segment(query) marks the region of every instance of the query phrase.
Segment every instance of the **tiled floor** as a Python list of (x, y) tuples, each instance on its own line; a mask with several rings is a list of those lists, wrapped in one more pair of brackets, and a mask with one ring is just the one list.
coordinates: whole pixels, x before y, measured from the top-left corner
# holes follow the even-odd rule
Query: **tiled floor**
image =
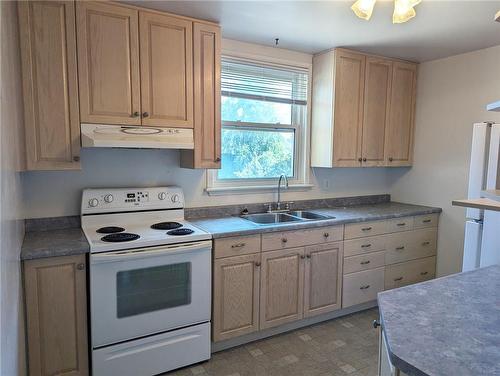
[(372, 327), (372, 321), (378, 317), (378, 309), (372, 309), (293, 331), (214, 354), (210, 360), (178, 371), (164, 374), (170, 376), (191, 376), (196, 375), (207, 376), (342, 376), (376, 376), (378, 360), (378, 331)]

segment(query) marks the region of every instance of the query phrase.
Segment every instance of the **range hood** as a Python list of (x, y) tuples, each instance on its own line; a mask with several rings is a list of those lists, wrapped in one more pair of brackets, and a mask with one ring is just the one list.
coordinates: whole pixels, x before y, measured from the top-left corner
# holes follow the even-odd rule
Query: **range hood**
[(81, 137), (82, 147), (101, 147), (124, 148), (139, 148), (162, 149), (194, 149), (194, 144), (193, 129), (175, 128), (158, 128), (146, 126), (129, 126), (98, 124), (93, 124), (81, 123)]

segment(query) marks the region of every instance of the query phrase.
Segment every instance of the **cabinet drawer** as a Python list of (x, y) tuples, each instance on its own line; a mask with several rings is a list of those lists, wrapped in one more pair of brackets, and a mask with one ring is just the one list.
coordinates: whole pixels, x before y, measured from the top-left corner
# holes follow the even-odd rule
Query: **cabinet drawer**
[(415, 216), (414, 219), (414, 228), (416, 229), (420, 228), (433, 227), (437, 227), (438, 224), (439, 214), (434, 214)]
[(415, 260), (393, 265), (387, 266), (385, 270), (385, 280), (384, 285), (386, 290), (404, 286), (431, 279), (435, 277), (435, 269), (436, 257), (429, 257), (426, 258)]
[(384, 234), (380, 236), (368, 237), (357, 239), (348, 240), (344, 241), (344, 257), (363, 254), (371, 252), (385, 250), (387, 238)]
[(386, 229), (387, 221), (371, 221), (373, 222), (368, 222), (348, 224), (345, 225), (344, 236), (345, 239), (350, 239), (364, 237), (368, 236), (379, 235), (387, 232)]
[(298, 247), (309, 245), (331, 242), (342, 240), (342, 226), (328, 226), (330, 227), (325, 227), (310, 229), (292, 231), (288, 231), (277, 233), (262, 234), (262, 250), (264, 251)]
[(261, 244), (261, 235), (249, 235), (251, 236), (232, 237), (228, 238), (214, 239), (214, 258), (220, 258), (232, 256), (244, 255), (253, 253), (260, 252)]
[(370, 270), (353, 273), (343, 276), (343, 296), (342, 307), (345, 308), (354, 305), (374, 300), (377, 298), (377, 293), (383, 290), (384, 286), (384, 267)]
[(385, 265), (385, 254), (384, 250), (379, 252), (374, 252), (355, 256), (345, 257), (343, 266), (344, 270), (344, 274), (382, 267)]
[(393, 219), (387, 221), (387, 233), (391, 233), (395, 232), (406, 231), (413, 229), (413, 221), (414, 221), (413, 217), (405, 217), (401, 218), (397, 218)]
[(397, 234), (388, 235), (387, 246), (385, 257), (386, 265), (393, 264), (424, 257), (432, 256), (436, 254), (436, 242), (437, 236), (436, 229), (422, 229), (424, 230), (419, 230)]

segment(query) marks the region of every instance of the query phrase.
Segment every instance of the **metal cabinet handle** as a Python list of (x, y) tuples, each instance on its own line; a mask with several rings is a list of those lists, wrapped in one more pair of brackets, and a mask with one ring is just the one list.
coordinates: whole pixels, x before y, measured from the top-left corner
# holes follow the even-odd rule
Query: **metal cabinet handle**
[(371, 244), (367, 244), (361, 245), (361, 248), (367, 248), (371, 247), (372, 244), (370, 243)]
[(310, 259), (311, 257), (310, 253), (309, 255), (308, 253), (306, 256), (307, 259)]
[(359, 263), (362, 265), (366, 265), (370, 263), (370, 261), (368, 260), (367, 261), (363, 261)]
[(301, 260), (302, 259), (305, 259), (305, 255), (300, 255)]
[(358, 159), (359, 162), (362, 162), (362, 158), (360, 156)]
[(145, 118), (149, 117), (149, 113), (147, 112), (145, 112), (141, 115)]
[(78, 156), (73, 156), (73, 161), (78, 162), (80, 161), (80, 157)]
[(381, 325), (378, 320), (373, 320), (373, 323), (372, 324), (375, 329), (379, 327), (380, 325), (381, 327)]
[(331, 235), (327, 232), (326, 232), (322, 235), (326, 238), (327, 238)]
[(221, 158), (220, 157), (216, 157), (214, 161), (216, 162), (220, 162), (221, 160)]
[(369, 283), (368, 285), (360, 286), (360, 290), (364, 290), (370, 288), (370, 287)]
[(401, 226), (399, 227), (404, 226), (407, 224), (405, 223), (398, 223), (397, 226)]
[(231, 245), (231, 248), (241, 248), (245, 246), (247, 244), (245, 243), (237, 243), (239, 244), (235, 244)]
[(388, 158), (389, 162), (392, 162), (394, 160), (392, 159), (394, 158), (390, 157)]
[(397, 277), (399, 278), (395, 278), (394, 281), (397, 282), (403, 280), (403, 277)]
[(283, 238), (281, 239), (282, 243), (287, 243), (288, 239), (287, 241), (287, 238)]
[(399, 250), (404, 250), (405, 248), (405, 246), (399, 246), (401, 247), (397, 247), (394, 249)]
[(140, 112), (137, 111), (133, 113), (132, 116), (133, 118), (138, 117), (140, 116)]
[(426, 219), (421, 222), (425, 223), (430, 223), (431, 221), (431, 219)]
[(430, 244), (430, 242), (428, 241), (426, 241), (422, 243), (422, 246), (426, 246)]
[(426, 270), (425, 272), (422, 272), (419, 274), (423, 276), (428, 274), (428, 273)]
[(77, 264), (77, 269), (79, 270), (83, 270), (85, 269), (85, 265), (84, 263), (81, 263)]
[(366, 227), (361, 229), (363, 231), (368, 231), (372, 230), (372, 227)]
[(255, 266), (258, 267), (262, 266), (261, 265), (261, 263), (259, 262), (255, 262)]
[(362, 159), (364, 163), (365, 162), (367, 161), (367, 158), (364, 158)]

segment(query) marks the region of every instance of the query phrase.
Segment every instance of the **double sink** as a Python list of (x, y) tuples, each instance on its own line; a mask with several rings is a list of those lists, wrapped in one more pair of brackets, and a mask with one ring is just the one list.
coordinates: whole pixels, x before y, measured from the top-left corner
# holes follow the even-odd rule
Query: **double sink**
[(307, 211), (286, 211), (288, 212), (268, 213), (261, 213), (241, 215), (241, 218), (245, 219), (257, 224), (262, 225), (277, 224), (295, 222), (309, 221), (316, 220), (322, 220), (333, 219), (336, 217), (316, 213)]

